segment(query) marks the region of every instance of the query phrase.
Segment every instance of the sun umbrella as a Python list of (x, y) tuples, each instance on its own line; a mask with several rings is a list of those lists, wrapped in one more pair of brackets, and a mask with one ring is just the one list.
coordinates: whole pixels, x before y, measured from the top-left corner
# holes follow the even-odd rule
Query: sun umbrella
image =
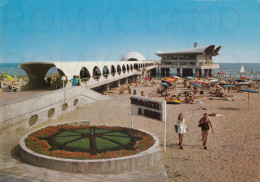
[(189, 78), (195, 79), (194, 78), (193, 76), (192, 76), (188, 76), (184, 78), (190, 79)]
[(171, 82), (168, 81), (163, 83), (169, 84), (168, 85), (168, 86), (172, 86), (173, 84)]
[(13, 82), (14, 81), (12, 77), (8, 75), (5, 76), (8, 78)]
[(233, 85), (220, 85), (223, 87), (235, 88), (235, 86)]
[(245, 77), (241, 77), (238, 79), (245, 80), (249, 80), (251, 78)]
[(180, 79), (180, 77), (176, 76), (173, 77), (176, 79)]
[(147, 80), (151, 79), (148, 77), (143, 78), (146, 80)]
[(251, 83), (249, 82), (240, 82), (237, 84), (242, 85), (249, 85)]
[(260, 79), (252, 79), (252, 81), (260, 81)]
[(168, 79), (164, 79), (164, 80), (173, 82), (175, 80), (171, 79), (167, 78)]
[(164, 82), (159, 83), (163, 86), (167, 86), (169, 85), (165, 82)]
[(196, 81), (192, 81), (189, 83), (195, 83), (200, 84), (202, 82)]
[(197, 83), (191, 83), (191, 85), (198, 86), (198, 87), (202, 87), (202, 85)]
[(219, 83), (219, 81), (217, 80), (211, 80), (208, 82), (213, 83)]
[(219, 83), (220, 86), (224, 85), (228, 85), (228, 83)]
[(240, 91), (248, 92), (248, 110), (249, 108), (249, 93), (260, 93), (258, 91), (251, 89), (240, 89)]

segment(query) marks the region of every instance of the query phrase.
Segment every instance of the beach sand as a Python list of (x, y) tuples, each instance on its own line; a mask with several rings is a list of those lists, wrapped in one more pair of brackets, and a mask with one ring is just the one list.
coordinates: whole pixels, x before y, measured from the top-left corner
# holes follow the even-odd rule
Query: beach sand
[[(167, 151), (163, 153), (163, 163), (166, 169), (168, 175), (169, 181), (260, 181), (260, 147), (259, 143), (260, 139), (260, 96), (257, 94), (250, 94), (250, 109), (248, 109), (247, 93), (237, 93), (234, 91), (230, 92), (234, 97), (235, 101), (214, 100), (209, 100), (210, 96), (206, 90), (204, 96), (198, 100), (204, 102), (201, 104), (191, 104), (167, 105)], [(69, 113), (63, 115), (56, 119), (41, 125), (37, 126), (37, 128), (51, 124), (76, 120), (90, 120), (92, 125), (126, 126), (131, 127), (130, 102), (130, 94), (126, 93), (120, 96), (118, 87), (110, 95), (116, 99), (105, 101), (101, 101), (83, 106)], [(159, 138), (161, 147), (163, 150), (163, 123), (158, 121), (138, 116), (134, 116), (134, 128), (145, 130), (154, 134)], [(208, 141), (208, 150), (204, 150), (202, 145), (200, 128), (198, 128), (198, 122), (204, 112), (221, 114), (224, 116), (216, 117), (210, 117), (214, 128), (215, 134), (210, 133)], [(182, 111), (188, 127), (191, 130), (184, 135), (184, 150), (180, 150), (178, 144), (178, 137), (174, 129), (174, 125), (178, 115)], [(135, 88), (139, 96), (142, 90), (146, 95), (156, 90), (159, 85), (155, 87), (137, 87), (131, 86), (132, 92)], [(175, 94), (185, 90), (182, 85), (179, 84)], [(206, 110), (193, 110), (201, 107), (208, 109)], [(21, 136), (25, 133), (18, 133), (17, 136)]]

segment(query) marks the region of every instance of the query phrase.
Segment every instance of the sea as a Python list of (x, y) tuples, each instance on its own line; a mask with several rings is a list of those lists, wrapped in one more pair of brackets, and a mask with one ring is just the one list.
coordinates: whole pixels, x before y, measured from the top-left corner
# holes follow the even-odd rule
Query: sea
[[(225, 77), (230, 77), (235, 78), (240, 76), (240, 72), (239, 74), (242, 65), (243, 65), (246, 72), (247, 73), (242, 76), (245, 76), (253, 78), (256, 76), (259, 78), (260, 76), (260, 63), (217, 63), (215, 64), (219, 64), (219, 69), (215, 69), (213, 70), (213, 74), (215, 75), (219, 72), (225, 72)], [(4, 75), (7, 74), (13, 77), (23, 77), (27, 76), (26, 72), (23, 70), (19, 68), (18, 68), (20, 63), (0, 63), (0, 75)], [(51, 68), (47, 74), (47, 75), (52, 74), (56, 74), (57, 72), (58, 71), (54, 68)], [(172, 69), (170, 73), (172, 76), (176, 75), (176, 69)]]

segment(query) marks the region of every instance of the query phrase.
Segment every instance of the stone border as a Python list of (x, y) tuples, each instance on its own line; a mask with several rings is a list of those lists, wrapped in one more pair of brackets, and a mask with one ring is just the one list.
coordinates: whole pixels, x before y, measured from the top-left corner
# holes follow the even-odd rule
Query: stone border
[[(150, 133), (145, 131), (139, 130), (151, 135), (155, 141), (154, 145), (147, 150), (134, 155), (124, 157), (120, 157), (111, 159), (104, 159), (82, 160), (67, 159), (57, 158), (40, 154), (39, 154), (27, 148), (24, 141), (27, 136), (32, 133), (40, 129), (38, 129), (26, 134), (20, 140), (20, 145), (21, 149), (19, 152), (21, 159), (25, 162), (39, 167), (43, 167), (52, 169), (57, 170), (69, 172), (77, 172), (93, 174), (103, 174), (120, 173), (138, 171), (157, 166), (162, 165), (162, 151), (159, 147), (159, 141), (157, 137)], [(89, 125), (90, 121), (74, 121), (72, 122), (68, 122), (52, 125), (51, 126), (59, 125), (63, 124), (78, 125), (83, 125), (81, 124)]]

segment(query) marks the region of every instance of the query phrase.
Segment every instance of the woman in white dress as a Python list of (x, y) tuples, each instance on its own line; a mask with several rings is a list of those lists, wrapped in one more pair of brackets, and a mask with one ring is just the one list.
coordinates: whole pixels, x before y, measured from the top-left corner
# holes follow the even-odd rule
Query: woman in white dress
[(176, 125), (177, 130), (176, 132), (178, 133), (179, 137), (179, 143), (180, 149), (183, 149), (183, 141), (184, 133), (186, 133), (186, 130), (189, 131), (186, 125), (185, 120), (183, 117), (183, 115), (184, 114), (180, 113), (177, 120), (175, 125)]

